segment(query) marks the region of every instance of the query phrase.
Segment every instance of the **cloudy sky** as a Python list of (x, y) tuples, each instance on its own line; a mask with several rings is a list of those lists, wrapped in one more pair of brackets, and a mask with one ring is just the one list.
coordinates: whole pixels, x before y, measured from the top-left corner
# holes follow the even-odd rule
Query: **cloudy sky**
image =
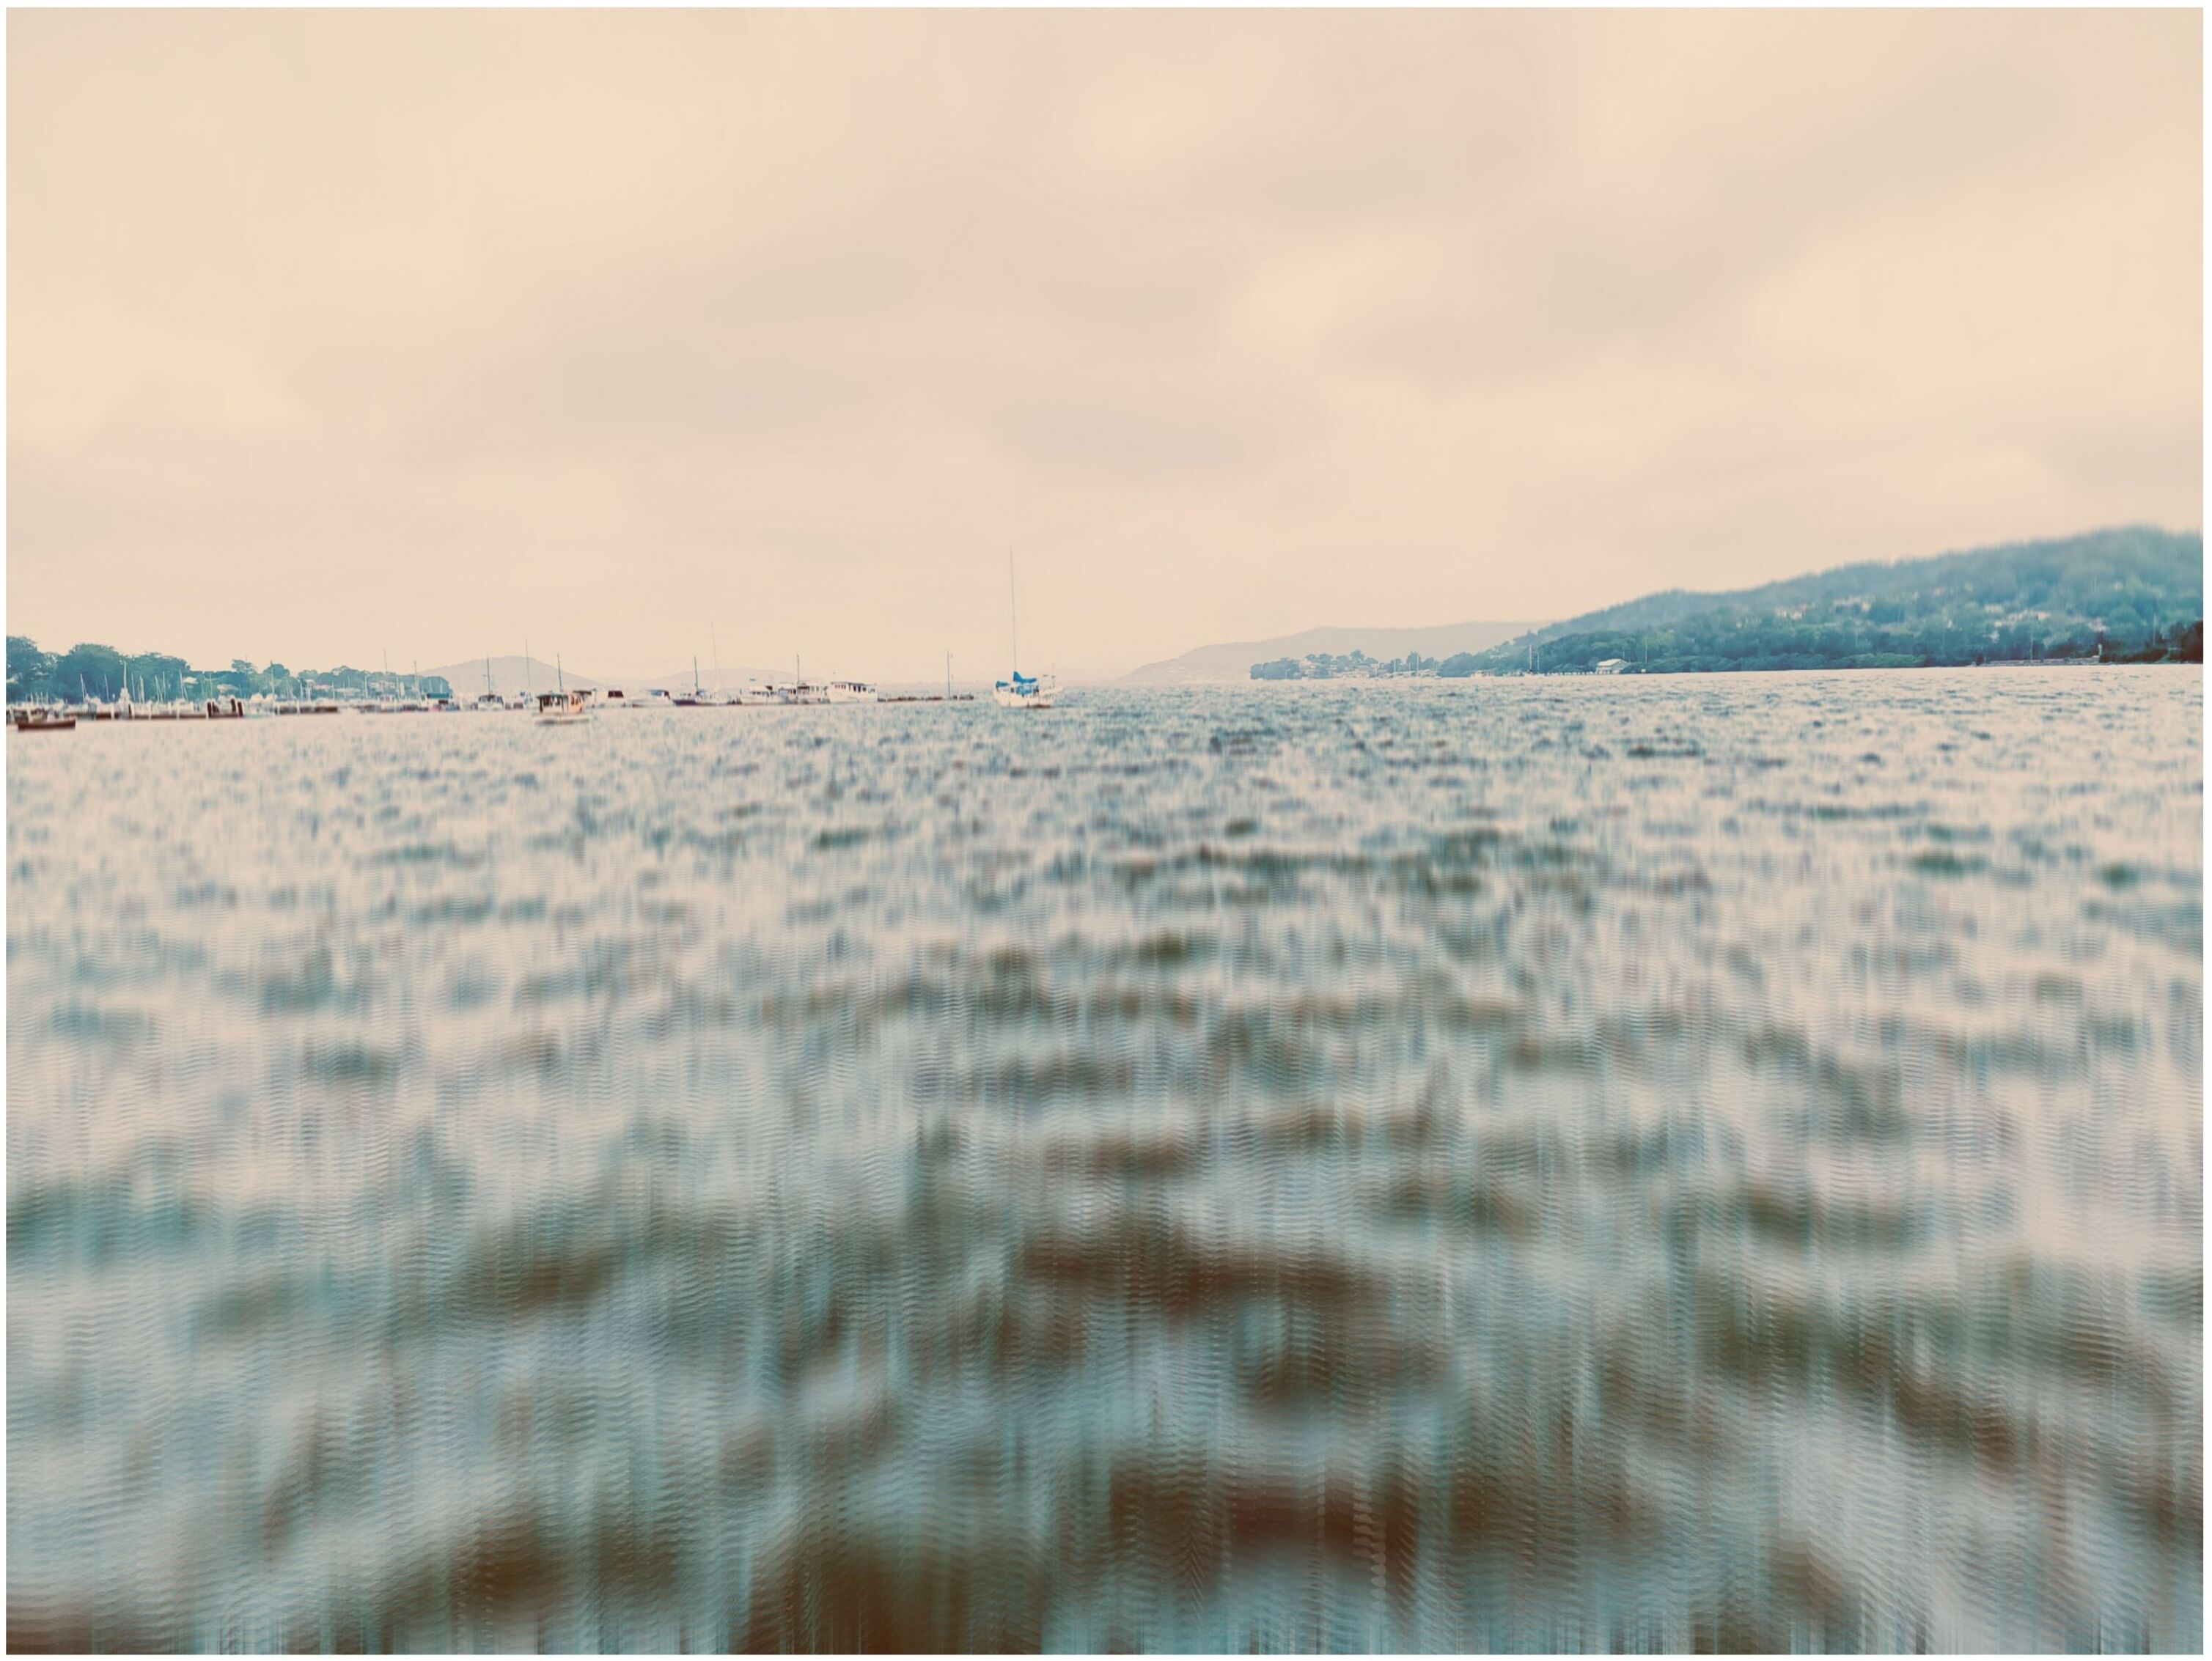
[(217, 660), (429, 664), (531, 645), (599, 672), (659, 670), (708, 653), (891, 680), (1004, 669), (1008, 549), (1020, 558), (1024, 666), (1109, 674), (1200, 644), (1329, 625), (1564, 615), (1666, 585), (1703, 587), (2125, 520), (2201, 525), (2201, 20), (2194, 14), (1525, 15), (52, 13), (8, 18), (8, 628)]

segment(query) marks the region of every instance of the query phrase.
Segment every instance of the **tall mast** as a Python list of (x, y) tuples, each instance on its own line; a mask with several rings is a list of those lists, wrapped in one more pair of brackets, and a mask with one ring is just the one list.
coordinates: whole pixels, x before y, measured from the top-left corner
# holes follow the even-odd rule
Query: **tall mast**
[(1018, 624), (1013, 552), (1009, 550), (1010, 615), (1012, 632), (1012, 666), (1014, 674), (1018, 675)]

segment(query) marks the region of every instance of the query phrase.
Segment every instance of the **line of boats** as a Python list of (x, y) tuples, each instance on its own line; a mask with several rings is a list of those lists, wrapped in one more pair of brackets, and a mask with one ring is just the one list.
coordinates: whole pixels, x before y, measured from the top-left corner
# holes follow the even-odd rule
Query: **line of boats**
[(619, 688), (562, 689), (506, 700), (489, 689), (470, 706), (483, 711), (512, 707), (529, 708), (538, 721), (548, 724), (571, 724), (586, 719), (597, 710), (644, 710), (658, 708), (769, 706), (826, 704), (874, 703), (881, 700), (876, 686), (855, 680), (815, 683), (796, 679), (787, 683), (754, 682), (733, 690), (701, 688), (696, 683), (690, 694), (672, 694), (663, 688), (649, 688), (635, 693)]
[(583, 710), (780, 706), (877, 702), (879, 695), (874, 685), (854, 680), (826, 682), (760, 683), (727, 691), (702, 689), (673, 694), (661, 687), (634, 691), (617, 687), (507, 695), (489, 690), (468, 701), (449, 697), (349, 700), (230, 696), (203, 700), (88, 700), (78, 705), (35, 704), (11, 707), (7, 719), (19, 726), (66, 730), (78, 722), (214, 720), (277, 716), (536, 712), (555, 703)]
[[(17, 732), (72, 730), (79, 721), (179, 721), (361, 713), (366, 714), (528, 712), (542, 724), (569, 724), (587, 721), (598, 711), (870, 703), (881, 702), (876, 685), (854, 679), (808, 682), (796, 663), (791, 682), (750, 682), (736, 690), (702, 688), (695, 659), (692, 688), (688, 696), (655, 685), (635, 691), (621, 687), (568, 688), (556, 659), (556, 689), (504, 695), (495, 689), (490, 659), (485, 659), (485, 691), (467, 702), (448, 697), (343, 700), (330, 698), (281, 700), (264, 694), (149, 702), (125, 696), (110, 702), (88, 698), (80, 705), (43, 704), (10, 706), (6, 718)], [(1049, 710), (1059, 691), (1054, 676), (1024, 675), (1016, 667), (994, 687), (994, 700), (1000, 707)], [(1012, 658), (1018, 664), (1018, 615), (1011, 553), (1009, 573)], [(957, 701), (951, 692), (949, 658), (945, 701)]]
[[(80, 722), (201, 721), (307, 716), (523, 712), (547, 724), (574, 724), (602, 711), (838, 705), (884, 701), (872, 683), (847, 680), (817, 682), (796, 680), (787, 682), (757, 682), (730, 689), (699, 688), (676, 694), (659, 687), (634, 690), (620, 687), (565, 688), (536, 694), (503, 694), (489, 689), (465, 702), (452, 697), (356, 700), (228, 696), (202, 700), (88, 700), (79, 705), (36, 704), (9, 707), (6, 719), (18, 732), (72, 730)], [(994, 701), (1006, 707), (1050, 708), (1058, 688), (1054, 677), (1015, 674), (994, 686)], [(948, 692), (943, 699), (894, 698), (887, 701), (967, 701)]]

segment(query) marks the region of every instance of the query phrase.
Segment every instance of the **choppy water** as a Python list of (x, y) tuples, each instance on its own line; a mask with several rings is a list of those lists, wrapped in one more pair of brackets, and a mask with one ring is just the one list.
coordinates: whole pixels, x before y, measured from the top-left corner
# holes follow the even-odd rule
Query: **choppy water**
[(477, 716), (100, 729), (8, 740), (8, 1629), (16, 1647), (2199, 1647), (2202, 1634), (2202, 684), (2197, 672), (2069, 670), (1086, 694), (1047, 716), (964, 706), (635, 713), (570, 730)]

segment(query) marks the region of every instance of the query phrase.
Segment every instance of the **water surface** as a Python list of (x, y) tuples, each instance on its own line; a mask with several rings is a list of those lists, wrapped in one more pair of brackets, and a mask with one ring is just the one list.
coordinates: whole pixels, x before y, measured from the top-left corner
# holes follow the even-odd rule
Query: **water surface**
[(625, 713), (557, 730), (500, 715), (97, 728), (8, 741), (8, 1627), (16, 1647), (1085, 1648), (2200, 1647), (2202, 1634), (2202, 681), (2197, 671), (2069, 670), (1079, 692), (1048, 715), (931, 706)]

